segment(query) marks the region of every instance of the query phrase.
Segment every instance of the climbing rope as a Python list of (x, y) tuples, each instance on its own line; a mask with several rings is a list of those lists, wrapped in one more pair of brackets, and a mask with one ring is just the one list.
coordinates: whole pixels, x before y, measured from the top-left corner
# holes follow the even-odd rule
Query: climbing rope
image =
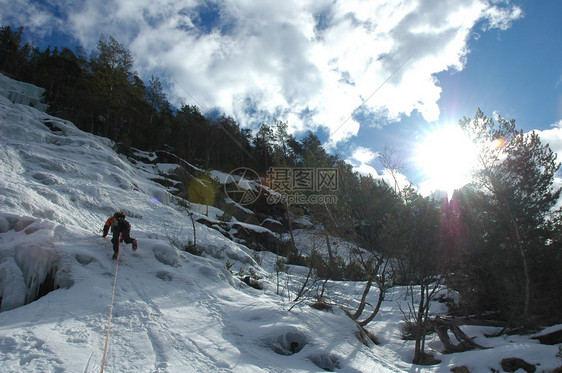
[(116, 259), (116, 263), (114, 280), (111, 300), (111, 304), (110, 308), (108, 325), (106, 338), (104, 350), (101, 367), (101, 373), (105, 372), (104, 371), (104, 367), (106, 356), (108, 345), (110, 333), (112, 314), (114, 302), (114, 298), (117, 278), (119, 261), (119, 254)]

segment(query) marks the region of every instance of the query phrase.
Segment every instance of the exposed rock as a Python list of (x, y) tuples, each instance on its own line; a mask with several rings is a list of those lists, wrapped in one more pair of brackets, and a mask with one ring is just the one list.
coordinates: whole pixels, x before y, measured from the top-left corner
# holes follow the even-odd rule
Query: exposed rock
[(215, 202), (215, 207), (227, 212), (241, 222), (257, 225), (261, 222), (254, 212), (253, 209), (247, 208), (236, 203), (235, 203), (229, 198), (224, 199), (219, 197)]
[(455, 366), (450, 369), (451, 372), (456, 373), (471, 373), (469, 369), (465, 366)]
[(320, 301), (322, 300), (311, 303), (309, 306), (318, 310), (325, 311), (332, 311), (333, 309), (332, 305), (323, 301)]
[(233, 223), (232, 226), (236, 231), (231, 233), (237, 238), (243, 240), (247, 242), (253, 242), (258, 244), (268, 251), (275, 252), (279, 244), (279, 239), (271, 231), (263, 229), (258, 231), (254, 230), (247, 226), (237, 223)]
[(534, 373), (536, 370), (536, 366), (528, 363), (522, 359), (518, 358), (504, 358), (501, 362), (502, 369), (506, 372), (515, 372), (520, 369), (522, 369), (529, 373)]
[(210, 228), (214, 229), (218, 231), (226, 237), (230, 239), (234, 238), (233, 237), (229, 232), (231, 228), (230, 224), (229, 223), (211, 220), (203, 217), (199, 217), (196, 221), (199, 223), (203, 224)]
[(277, 220), (270, 218), (266, 218), (261, 224), (261, 226), (272, 231), (272, 232), (279, 233), (285, 233), (288, 231), (287, 230), (282, 223)]
[(538, 339), (541, 344), (552, 345), (562, 343), (562, 329), (557, 331), (556, 331), (546, 334), (534, 337), (532, 338), (534, 339)]
[(292, 221), (292, 228), (295, 229), (302, 229), (304, 230), (309, 229), (313, 229), (314, 227), (314, 225), (309, 221), (303, 218), (302, 218)]
[(241, 280), (248, 285), (256, 289), (261, 290), (263, 289), (263, 285), (258, 281), (249, 276), (246, 276), (241, 279)]

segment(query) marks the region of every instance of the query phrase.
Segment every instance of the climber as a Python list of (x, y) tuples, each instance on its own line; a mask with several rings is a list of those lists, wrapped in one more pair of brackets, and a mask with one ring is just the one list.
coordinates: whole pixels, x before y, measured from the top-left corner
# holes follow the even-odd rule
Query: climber
[(129, 222), (125, 220), (125, 214), (121, 211), (119, 211), (109, 218), (108, 218), (103, 228), (103, 237), (105, 238), (108, 234), (111, 227), (111, 231), (113, 234), (111, 241), (113, 245), (113, 250), (114, 252), (113, 259), (117, 259), (119, 254), (119, 249), (120, 241), (123, 241), (128, 244), (132, 242), (132, 247), (133, 251), (137, 251), (137, 240), (130, 237), (130, 231), (131, 227)]

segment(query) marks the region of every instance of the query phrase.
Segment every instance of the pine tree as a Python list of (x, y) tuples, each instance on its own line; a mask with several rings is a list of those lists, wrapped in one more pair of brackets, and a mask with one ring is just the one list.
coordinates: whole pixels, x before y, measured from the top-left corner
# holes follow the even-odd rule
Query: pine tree
[(269, 167), (273, 166), (273, 160), (274, 144), (275, 138), (274, 133), (271, 127), (265, 123), (263, 123), (253, 139), (253, 143), (255, 151), (258, 156), (258, 161), (259, 163), (258, 170), (262, 172), (268, 171)]
[(0, 27), (0, 70), (6, 73), (10, 73), (14, 79), (21, 79), (20, 74), (28, 68), (30, 55), (33, 49), (31, 45), (22, 41), (23, 31), (23, 27), (20, 27), (17, 31), (13, 31), (9, 26)]
[(515, 129), (515, 120), (506, 120), (498, 116), (496, 120), (486, 117), (479, 109), (473, 119), (465, 118), (459, 122), (461, 127), (471, 135), (480, 147), (479, 166), (475, 174), (478, 184), (488, 198), (487, 212), (490, 225), (487, 229), (489, 237), (495, 237), (498, 248), (509, 248), (510, 255), (518, 255), (520, 265), (509, 270), (517, 270), (523, 280), (520, 310), (523, 321), (528, 318), (532, 299), (532, 285), (531, 260), (543, 249), (550, 237), (547, 227), (551, 209), (560, 197), (560, 190), (553, 187), (554, 177), (560, 165), (556, 161), (556, 155), (549, 146), (541, 143), (539, 136), (535, 133), (526, 134)]
[(110, 36), (107, 42), (103, 36), (99, 39), (97, 46), (97, 50), (94, 55), (90, 60), (90, 67), (93, 75), (91, 83), (93, 91), (94, 98), (93, 102), (96, 109), (100, 114), (96, 119), (100, 123), (102, 130), (102, 134), (113, 139), (118, 139), (121, 131), (125, 125), (129, 124), (123, 114), (131, 100), (137, 93), (133, 84), (136, 73), (133, 69), (133, 59), (131, 53), (125, 48), (114, 38)]

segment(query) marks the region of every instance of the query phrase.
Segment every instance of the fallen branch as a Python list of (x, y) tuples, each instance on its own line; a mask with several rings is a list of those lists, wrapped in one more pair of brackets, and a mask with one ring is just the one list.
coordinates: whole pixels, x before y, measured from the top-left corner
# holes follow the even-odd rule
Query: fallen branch
[[(445, 353), (462, 352), (477, 349), (487, 349), (488, 347), (481, 346), (475, 342), (467, 335), (463, 332), (454, 320), (450, 319), (445, 319), (438, 316), (435, 319), (430, 321), (431, 325), (438, 335), (445, 348)], [(448, 334), (448, 330), (451, 330), (458, 342), (458, 344), (454, 344)]]

